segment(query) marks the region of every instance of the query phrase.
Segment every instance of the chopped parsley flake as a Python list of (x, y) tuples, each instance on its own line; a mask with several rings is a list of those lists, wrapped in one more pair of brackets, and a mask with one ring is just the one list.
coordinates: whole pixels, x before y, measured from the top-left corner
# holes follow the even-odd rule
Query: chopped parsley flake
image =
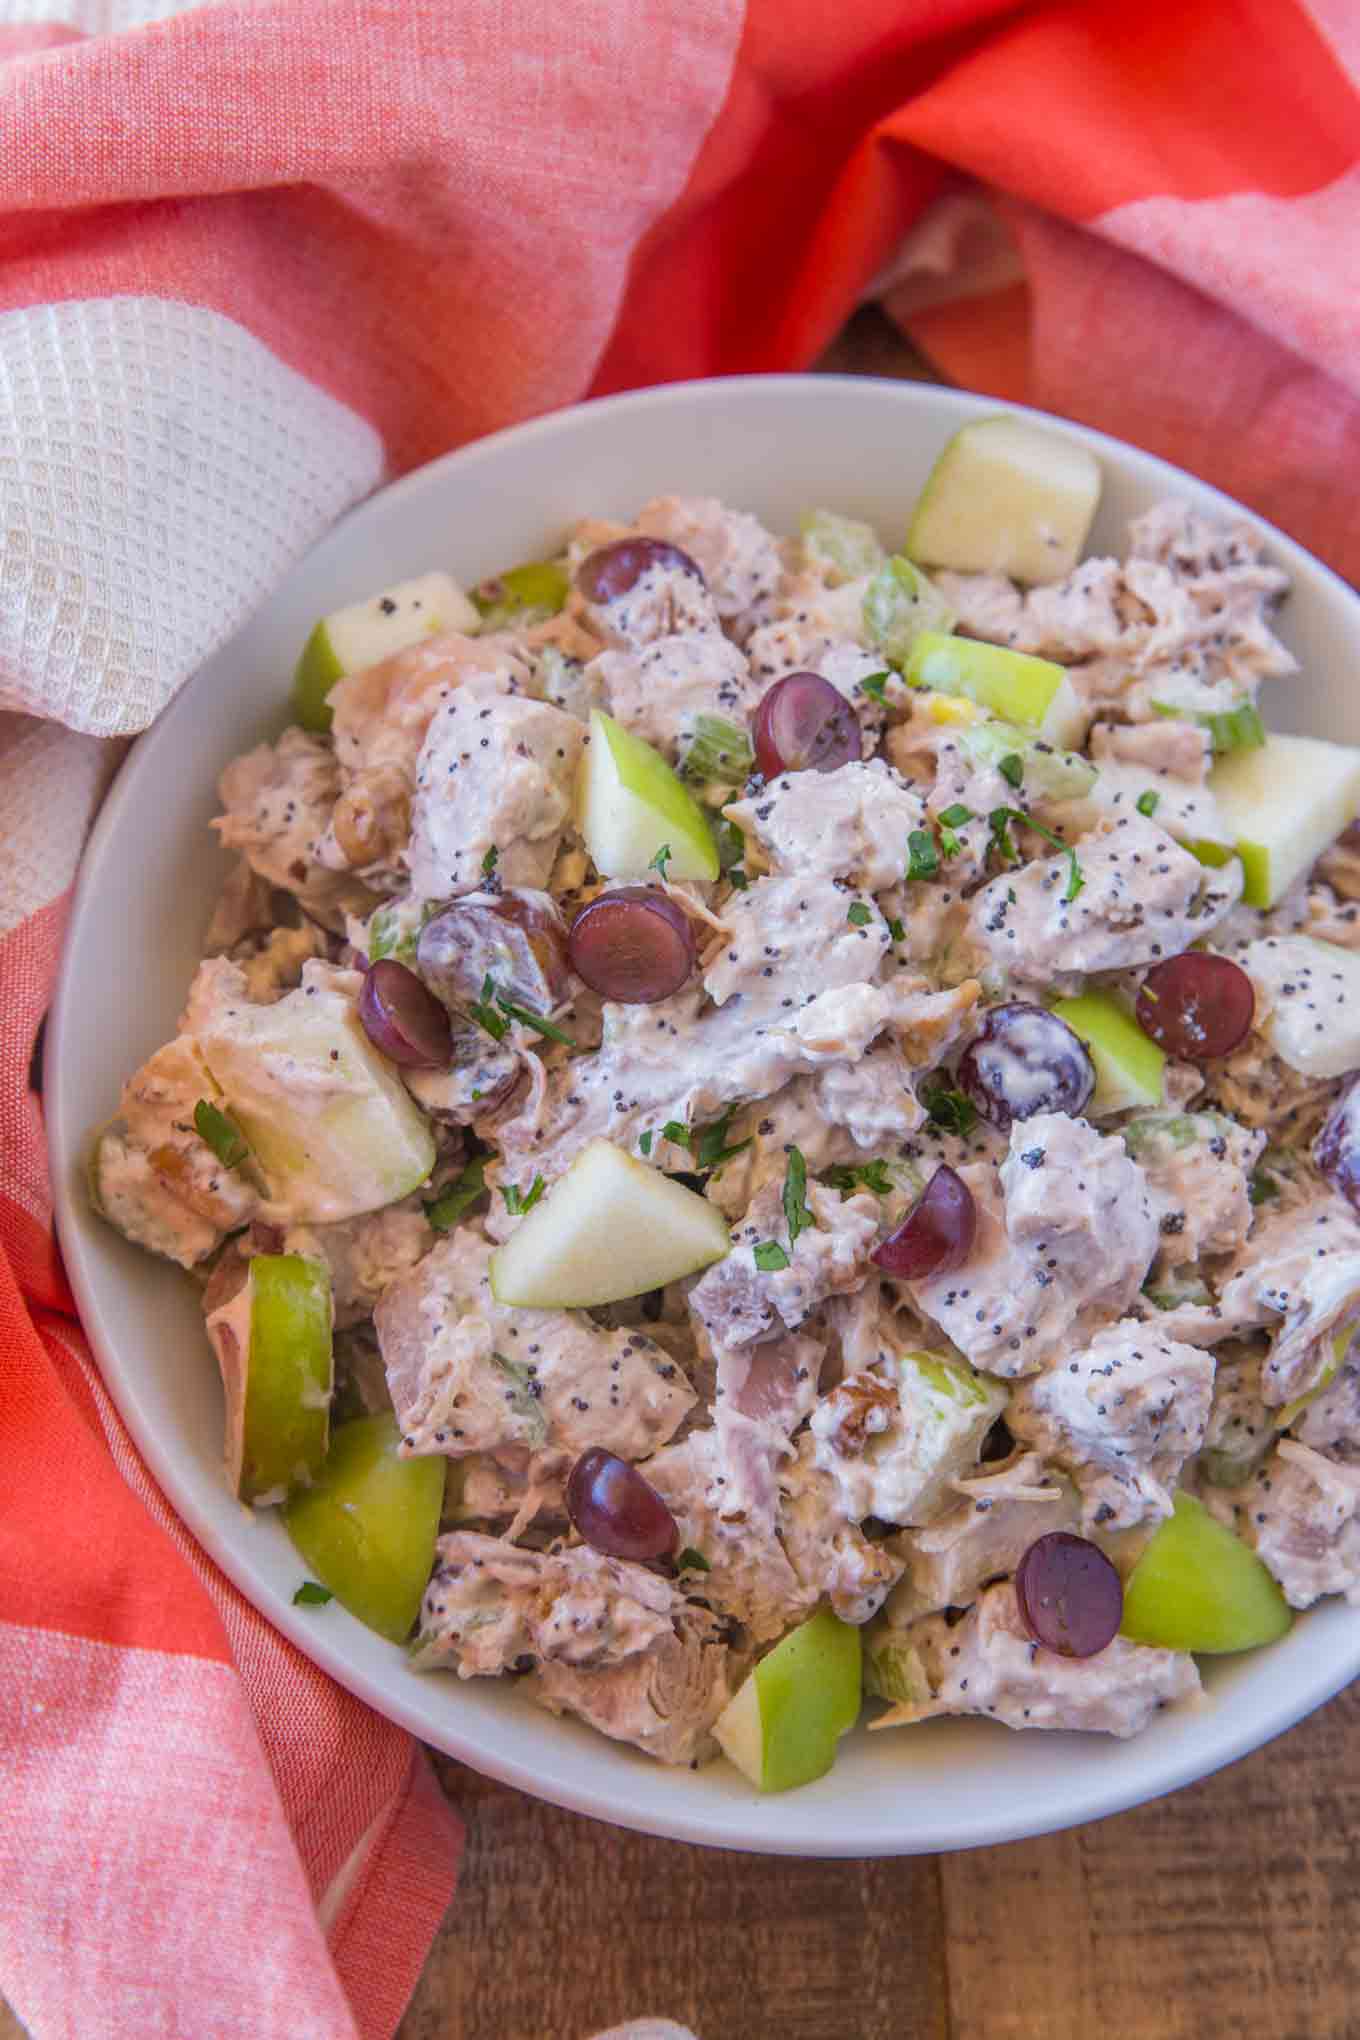
[(677, 1554), (675, 1562), (677, 1570), (681, 1572), (688, 1571), (711, 1572), (711, 1565), (701, 1552), (692, 1547), (686, 1547)]
[(481, 864), (481, 869), (484, 875), (489, 876), (494, 872), (499, 859), (499, 850), (493, 845), (486, 851)]
[(806, 1200), (807, 1171), (805, 1158), (797, 1145), (790, 1147), (782, 1198), (783, 1208), (789, 1231), (790, 1246), (794, 1244), (802, 1231), (815, 1228), (817, 1222)]
[(1137, 811), (1144, 816), (1150, 818), (1154, 813), (1159, 804), (1161, 796), (1157, 791), (1150, 789), (1140, 795), (1136, 803)]
[(485, 1192), (485, 1158), (479, 1156), (468, 1163), (454, 1183), (435, 1201), (425, 1206), (425, 1215), (432, 1228), (439, 1232), (448, 1232)]
[(293, 1605), (304, 1606), (323, 1605), (335, 1598), (330, 1590), (316, 1582), (306, 1579), (299, 1586), (292, 1597)]
[(754, 1249), (754, 1259), (756, 1268), (762, 1272), (777, 1272), (790, 1266), (789, 1257), (782, 1246), (776, 1241), (771, 1240), (758, 1243)]
[(1251, 1176), (1248, 1188), (1249, 1203), (1254, 1207), (1277, 1199), (1280, 1194), (1277, 1182), (1266, 1170), (1257, 1168)]
[(209, 1100), (201, 1099), (195, 1105), (193, 1117), (195, 1129), (225, 1168), (232, 1171), (241, 1165), (250, 1153), (250, 1146), (243, 1133), (234, 1121)]
[(888, 929), (892, 942), (899, 943), (906, 939), (906, 930), (903, 922), (896, 917), (888, 921)]
[(719, 1120), (700, 1131), (692, 1149), (699, 1171), (715, 1171), (752, 1145), (754, 1136), (749, 1136), (737, 1143), (727, 1144), (727, 1132), (736, 1107), (730, 1105)]
[(942, 812), (939, 818), (941, 824), (952, 829), (957, 829), (974, 818), (974, 813), (961, 803), (954, 803)]
[(469, 1009), (472, 1016), (479, 1025), (498, 1042), (502, 1040), (508, 1031), (508, 1021), (497, 1011), (493, 1002), (497, 994), (493, 979), (488, 974), (484, 979), (480, 1000), (471, 1003)]
[(939, 868), (939, 856), (933, 836), (926, 830), (912, 830), (908, 838), (908, 863), (905, 875), (908, 881), (928, 878), (935, 875)]
[(644, 1157), (650, 1156), (654, 1135), (653, 1130), (648, 1129), (640, 1138), (638, 1143), (639, 1149)]
[(998, 771), (1012, 787), (1019, 788), (1023, 782), (1024, 766), (1021, 758), (1018, 754), (1012, 753), (1001, 758), (998, 764)]
[(882, 706), (886, 706), (886, 686), (892, 675), (887, 670), (867, 676), (857, 683), (858, 690), (868, 695)]
[(864, 1188), (881, 1197), (890, 1194), (894, 1187), (883, 1159), (876, 1159), (865, 1165), (834, 1165), (822, 1172), (821, 1181), (847, 1195)]
[(851, 924), (860, 927), (867, 926), (872, 918), (870, 908), (862, 902), (857, 901), (851, 904), (848, 910), (847, 919)]
[(502, 1039), (506, 1031), (506, 1023), (493, 1011), (492, 1000), (501, 1013), (544, 1036), (572, 1048), (577, 1046), (572, 1037), (541, 1015), (509, 999), (495, 984), (489, 975), (484, 979), (481, 1001), (469, 1009), (480, 1024), (498, 1040)]
[(673, 855), (671, 847), (668, 842), (660, 847), (655, 855), (650, 861), (647, 868), (657, 872), (664, 884), (667, 879), (667, 866)]
[(1075, 901), (1085, 884), (1076, 849), (1024, 811), (1007, 807), (999, 807), (991, 811), (988, 818), (993, 837), (993, 846), (1008, 864), (1019, 863), (1019, 854), (1009, 833), (1012, 823), (1018, 823), (1031, 829), (1067, 858), (1069, 867), (1068, 883), (1062, 897), (1065, 905)]
[(978, 1115), (974, 1106), (963, 1092), (941, 1082), (921, 1090), (919, 1099), (925, 1105), (930, 1122), (940, 1130), (966, 1137), (976, 1123)]

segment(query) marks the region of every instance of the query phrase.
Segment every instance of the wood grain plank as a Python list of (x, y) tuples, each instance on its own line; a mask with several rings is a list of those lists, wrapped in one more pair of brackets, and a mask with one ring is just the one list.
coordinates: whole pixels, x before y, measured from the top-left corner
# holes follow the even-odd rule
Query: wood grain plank
[(648, 2011), (684, 2022), (706, 2040), (948, 2040), (938, 1867), (933, 1859), (848, 1862), (761, 1858), (670, 1843), (616, 1829), (537, 1803), (440, 1760), (442, 1781), (469, 1826), (463, 1880), (400, 2031), (400, 2040), (575, 2040)]
[(941, 1859), (952, 2040), (1086, 2040), (1109, 2033), (1121, 2040), (1238, 2040), (1258, 2034), (1276, 2040), (1353, 2040), (1360, 2028), (1360, 1820), (1360, 1688), (1354, 1688), (1290, 1733), (1240, 1763), (1163, 1801), (1066, 1834)]

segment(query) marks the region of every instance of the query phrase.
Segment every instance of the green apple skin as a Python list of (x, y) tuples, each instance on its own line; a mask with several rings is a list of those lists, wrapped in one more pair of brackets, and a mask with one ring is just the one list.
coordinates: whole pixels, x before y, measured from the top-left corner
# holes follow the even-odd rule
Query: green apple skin
[(645, 1294), (710, 1265), (731, 1250), (730, 1233), (714, 1204), (602, 1138), (589, 1142), (562, 1178), (525, 1217), (491, 1259), (490, 1280), (493, 1296), (504, 1305), (541, 1308), (586, 1308)]
[[(1307, 737), (1271, 733), (1262, 746), (1225, 754), (1212, 768), (1207, 781), (1220, 817), (1243, 864), (1245, 905), (1270, 909), (1360, 811), (1360, 749)], [(1195, 854), (1210, 863), (1203, 846), (1195, 845)]]
[(283, 1509), (284, 1526), (308, 1569), (359, 1621), (395, 1643), (404, 1642), (414, 1625), (431, 1572), (443, 1500), (446, 1463), (442, 1457), (399, 1457), (400, 1430), (391, 1411), (352, 1420), (334, 1430), (328, 1455), (312, 1485), (293, 1494)]
[(294, 675), (292, 698), (293, 719), (305, 729), (324, 734), (331, 727), (330, 690), (340, 678), (367, 668), (424, 639), (445, 631), (475, 632), (482, 626), (478, 612), (461, 588), (447, 574), (435, 572), (396, 584), (361, 602), (344, 607), (319, 620), (306, 641)]
[(299, 1254), (257, 1256), (250, 1261), (247, 1278), (249, 1339), (236, 1487), (241, 1499), (250, 1503), (285, 1491), (312, 1478), (326, 1457), (333, 1376), (331, 1278), (325, 1264)]
[(1144, 1034), (1121, 1001), (1107, 990), (1095, 990), (1055, 1002), (1052, 1009), (1086, 1045), (1096, 1070), (1096, 1089), (1086, 1109), (1088, 1116), (1099, 1117), (1134, 1108), (1154, 1108), (1162, 1103), (1165, 1053)]
[(328, 701), (329, 692), (345, 673), (345, 669), (333, 645), (326, 620), (322, 618), (313, 628), (303, 648), (294, 673), (291, 706), (294, 721), (304, 729), (317, 734), (323, 734), (331, 728), (332, 714)]
[(1018, 724), (1064, 747), (1081, 742), (1085, 718), (1064, 667), (1054, 662), (975, 640), (928, 631), (919, 633), (903, 668), (905, 679), (914, 686), (940, 693), (959, 695), (1010, 723)]
[(843, 1623), (825, 1606), (787, 1636), (755, 1667), (712, 1731), (725, 1753), (762, 1793), (782, 1792), (810, 1783), (832, 1769), (839, 1740), (858, 1720), (862, 1695), (862, 1640), (859, 1628)]
[(644, 880), (662, 848), (669, 848), (668, 878), (715, 881), (721, 872), (718, 850), (702, 808), (659, 752), (598, 709), (590, 717), (590, 738), (582, 758), (579, 799), (582, 836), (601, 877)]
[(1293, 1616), (1279, 1587), (1258, 1556), (1187, 1493), (1176, 1494), (1173, 1515), (1162, 1522), (1140, 1556), (1126, 1584), (1121, 1634), (1130, 1641), (1201, 1654), (1226, 1654), (1250, 1650), (1279, 1639), (1291, 1627)]
[(997, 572), (1022, 582), (1041, 583), (1063, 579), (1081, 557), (1100, 496), (1102, 472), (1094, 456), (1073, 438), (1015, 415), (1005, 414), (970, 423), (951, 438), (935, 463), (916, 508), (906, 540), (906, 554), (925, 565), (967, 572)]

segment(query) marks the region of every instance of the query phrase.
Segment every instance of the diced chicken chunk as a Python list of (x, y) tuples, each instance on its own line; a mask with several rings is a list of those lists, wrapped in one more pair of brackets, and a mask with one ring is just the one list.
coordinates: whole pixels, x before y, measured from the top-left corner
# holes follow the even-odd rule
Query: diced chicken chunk
[(513, 1670), (535, 1672), (527, 1690), (553, 1713), (575, 1713), (612, 1738), (633, 1744), (666, 1763), (688, 1762), (711, 1753), (707, 1730), (730, 1698), (729, 1657), (716, 1620), (647, 1568), (611, 1559), (582, 1546), (542, 1554), (472, 1532), (458, 1531), (439, 1540), (436, 1568), (426, 1593), (412, 1661), (421, 1670), (456, 1669), (461, 1679)]
[(1050, 1532), (1075, 1532), (1079, 1521), (1076, 1493), (1070, 1482), (1047, 1468), (1038, 1454), (1020, 1449), (1003, 1464), (987, 1467), (953, 1484), (956, 1502), (927, 1526), (901, 1532), (891, 1540), (891, 1549), (907, 1562), (904, 1576), (883, 1610), (886, 1626), (899, 1629), (946, 1608), (969, 1606), (987, 1582), (1011, 1576), (1031, 1543)]
[(1128, 1642), (1118, 1636), (1101, 1652), (1084, 1659), (1065, 1658), (1036, 1646), (1020, 1616), (1013, 1585), (1005, 1582), (988, 1587), (958, 1623), (934, 1615), (904, 1631), (889, 1631), (870, 1645), (881, 1692), (897, 1704), (869, 1725), (874, 1729), (904, 1725), (943, 1715), (982, 1714), (1015, 1729), (1050, 1729), (1104, 1732), (1126, 1739), (1142, 1731), (1160, 1707), (1200, 1692), (1200, 1680), (1191, 1656)]
[(757, 845), (764, 862), (777, 874), (806, 879), (842, 879), (873, 893), (901, 882), (907, 863), (909, 833), (926, 825), (925, 803), (887, 763), (874, 759), (845, 765), (822, 778), (811, 798), (805, 773), (787, 773), (766, 783), (759, 793), (728, 804), (724, 815)]
[(1075, 900), (1067, 899), (1073, 873), (1066, 854), (1043, 858), (989, 882), (973, 898), (970, 915), (971, 935), (984, 953), (1002, 966), (1040, 980), (1129, 968), (1175, 955), (1206, 936), (1234, 904), (1241, 891), (1241, 869), (1236, 863), (1211, 873), (1152, 821), (1136, 814), (1099, 825), (1075, 846), (1082, 886)]
[(191, 1034), (182, 1034), (151, 1057), (123, 1086), (118, 1117), (98, 1135), (90, 1169), (95, 1205), (114, 1226), (135, 1243), (190, 1268), (208, 1257), (226, 1234), (247, 1224), (260, 1207), (262, 1199), (250, 1175), (226, 1167), (195, 1129), (194, 1114), (199, 1100), (211, 1101), (219, 1094)]
[(1200, 1452), (1197, 1473), (1216, 1487), (1236, 1487), (1246, 1480), (1264, 1458), (1276, 1440), (1275, 1416), (1265, 1405), (1260, 1394), (1264, 1350), (1262, 1341), (1225, 1341), (1214, 1350), (1215, 1372), (1209, 1418)]
[(1306, 1609), (1326, 1594), (1344, 1594), (1352, 1604), (1360, 1604), (1360, 1466), (1333, 1460), (1301, 1443), (1285, 1438), (1243, 1488), (1205, 1492), (1203, 1498), (1216, 1514), (1253, 1546), (1295, 1609)]
[(1271, 1351), (1262, 1373), (1262, 1397), (1271, 1408), (1287, 1403), (1318, 1384), (1333, 1357), (1332, 1337), (1360, 1306), (1360, 1224), (1345, 1201), (1321, 1187), (1299, 1200), (1261, 1208), (1251, 1235), (1218, 1292), (1223, 1334), (1259, 1326), (1274, 1331)]
[[(858, 1285), (867, 1267), (869, 1249), (877, 1238), (879, 1222), (877, 1200), (865, 1194), (846, 1198), (820, 1184), (808, 1184), (807, 1201), (815, 1220), (789, 1244), (780, 1183), (773, 1180), (760, 1190), (735, 1235), (731, 1252), (705, 1272), (690, 1293), (690, 1308), (715, 1346), (734, 1347), (796, 1329), (816, 1306), (832, 1295)], [(778, 1251), (763, 1257), (777, 1264), (762, 1268), (756, 1249), (772, 1246)]]
[(1062, 1357), (1013, 1395), (1006, 1420), (1013, 1433), (1070, 1473), (1081, 1493), (1083, 1528), (1118, 1530), (1157, 1521), (1172, 1513), (1173, 1491), (1182, 1466), (1201, 1446), (1208, 1421), (1214, 1373), (1212, 1357), (1196, 1347), (1169, 1340), (1148, 1324), (1126, 1320), (1102, 1328), (1085, 1348)]
[(1088, 1321), (1122, 1315), (1138, 1294), (1155, 1252), (1158, 1234), (1146, 1181), (1117, 1135), (1102, 1135), (1085, 1122), (1059, 1114), (1040, 1114), (1016, 1123), (999, 1173), (990, 1163), (968, 1164), (961, 1172), (977, 1204), (978, 1224), (974, 1250), (961, 1268), (907, 1285), (914, 1302), (977, 1367), (1005, 1377), (1036, 1373), (1085, 1315)]
[(521, 695), (482, 695), (462, 690), (454, 692), (432, 719), (417, 764), (409, 856), (411, 891), (419, 899), (442, 899), (483, 885), (491, 852), (496, 851), (495, 872), (505, 886), (542, 889), (547, 884), (563, 833), (571, 821), (575, 776), (585, 734), (577, 718)]
[(806, 1432), (799, 1437), (796, 1458), (781, 1476), (784, 1493), (781, 1515), (781, 1537), (793, 1570), (814, 1603), (826, 1598), (839, 1619), (860, 1627), (875, 1615), (902, 1574), (903, 1562), (884, 1541), (872, 1541), (840, 1508), (834, 1481), (814, 1462), (812, 1437)]
[(1249, 1131), (1219, 1113), (1159, 1114), (1132, 1122), (1123, 1128), (1126, 1144), (1145, 1174), (1159, 1231), (1158, 1267), (1160, 1275), (1196, 1263), (1201, 1256), (1234, 1253), (1244, 1243), (1255, 1215), (1249, 1197), (1251, 1176), (1265, 1144), (1265, 1133)]
[(258, 877), (296, 897), (307, 913), (335, 931), (343, 930), (346, 914), (365, 915), (374, 904), (373, 892), (347, 869), (327, 869), (323, 850), (341, 788), (341, 775), (329, 745), (298, 728), (289, 728), (274, 745), (262, 744), (233, 760), (220, 775), (219, 793), (225, 811), (213, 822), (224, 848), (240, 851)]
[(724, 905), (727, 936), (706, 962), (703, 988), (718, 1006), (740, 996), (747, 1021), (792, 1025), (792, 1015), (828, 992), (872, 981), (890, 944), (886, 924), (874, 908), (864, 906), (864, 919), (849, 920), (852, 897), (824, 879), (782, 876), (761, 879)]
[(393, 767), (409, 786), (414, 783), (417, 759), (433, 717), (461, 687), (486, 699), (498, 692), (527, 690), (530, 679), (530, 664), (499, 638), (480, 639), (449, 633), (421, 641), (368, 668), (341, 679), (329, 692), (334, 753), (347, 779)]
[(637, 528), (647, 535), (666, 540), (684, 550), (700, 567), (715, 608), (723, 623), (740, 626), (743, 619), (774, 594), (782, 573), (782, 562), (776, 541), (754, 515), (729, 508), (714, 498), (664, 496), (651, 499), (637, 515)]
[(642, 1459), (670, 1437), (695, 1399), (680, 1369), (656, 1343), (637, 1330), (605, 1332), (580, 1313), (512, 1308), (496, 1304), (489, 1287), (490, 1246), (466, 1225), (440, 1242), (410, 1273), (384, 1292), (374, 1314), (405, 1454), (461, 1454), (518, 1447), (530, 1455), (556, 1449), (575, 1454), (598, 1444), (628, 1460)]
[(893, 1352), (870, 1368), (846, 1376), (815, 1408), (809, 1425), (815, 1464), (833, 1479), (842, 1513), (856, 1523), (870, 1516), (898, 1525), (927, 1523), (943, 1504), (956, 1478), (976, 1466), (983, 1439), (1006, 1404), (1006, 1390), (946, 1356), (919, 1351)]
[(674, 761), (694, 732), (699, 716), (712, 716), (743, 728), (759, 697), (742, 652), (720, 633), (703, 632), (690, 635), (661, 637), (637, 651), (605, 650), (587, 669), (588, 681), (602, 689), (609, 713)]

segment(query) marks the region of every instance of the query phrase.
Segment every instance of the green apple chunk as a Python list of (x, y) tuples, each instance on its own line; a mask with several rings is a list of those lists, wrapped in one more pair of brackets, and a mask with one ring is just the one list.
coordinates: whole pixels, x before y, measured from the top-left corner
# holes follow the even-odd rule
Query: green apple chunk
[(471, 599), (479, 615), (484, 632), (526, 627), (557, 614), (565, 605), (571, 586), (565, 561), (556, 559), (529, 562), (509, 569), (478, 584), (471, 592)]
[(293, 1494), (283, 1510), (284, 1526), (311, 1573), (359, 1620), (393, 1642), (403, 1643), (414, 1625), (431, 1571), (443, 1499), (446, 1462), (441, 1456), (402, 1458), (398, 1453), (400, 1430), (391, 1411), (352, 1420), (335, 1430), (326, 1459), (312, 1485)]
[(1187, 1493), (1176, 1494), (1173, 1515), (1162, 1522), (1140, 1556), (1126, 1584), (1121, 1634), (1131, 1641), (1180, 1651), (1220, 1654), (1249, 1650), (1277, 1639), (1291, 1627), (1292, 1615), (1280, 1589), (1258, 1556)]
[(492, 1295), (502, 1304), (542, 1308), (586, 1308), (638, 1296), (707, 1267), (730, 1251), (730, 1235), (721, 1215), (712, 1203), (601, 1138), (590, 1142), (540, 1204), (536, 1205), (490, 1261)]
[(580, 789), (581, 833), (598, 872), (606, 878), (642, 880), (661, 850), (669, 848), (668, 878), (715, 881), (720, 869), (718, 851), (702, 808), (658, 751), (598, 709), (591, 714), (589, 740), (582, 759)]
[(1071, 571), (1082, 553), (1099, 499), (1102, 473), (1094, 456), (1074, 439), (1016, 416), (1003, 415), (978, 421), (957, 431), (936, 461), (917, 505), (904, 548), (914, 561), (963, 572), (994, 572), (1028, 583), (1056, 582)]
[(255, 1256), (249, 1263), (243, 1288), (227, 1303), (209, 1315), (206, 1325), (222, 1372), (227, 1412), (226, 1456), (229, 1484), (243, 1501), (259, 1504), (282, 1500), (291, 1489), (314, 1478), (326, 1455), (333, 1374), (331, 1278), (326, 1264), (299, 1254)]
[(1089, 1117), (1099, 1117), (1131, 1109), (1160, 1106), (1165, 1055), (1144, 1033), (1118, 996), (1103, 989), (1056, 1001), (1052, 1009), (1086, 1044), (1096, 1071), (1096, 1089), (1086, 1109)]
[(932, 632), (918, 634), (903, 671), (908, 683), (921, 688), (959, 696), (1062, 747), (1071, 748), (1082, 743), (1087, 717), (1064, 668), (1054, 662), (980, 641)]
[(305, 1222), (339, 1222), (400, 1200), (428, 1178), (436, 1153), (429, 1126), (392, 1066), (370, 1042), (359, 1020), (355, 998), (334, 983), (335, 975), (310, 965), (311, 980), (271, 1005), (239, 1003), (219, 1008), (201, 1023), (196, 1037), (203, 1057), (268, 1186), (270, 1200), (288, 1216)]
[(1272, 907), (1360, 811), (1360, 750), (1309, 737), (1270, 734), (1262, 745), (1225, 754), (1212, 768), (1208, 781), (1221, 821), (1243, 864), (1245, 904), (1264, 909)]
[(780, 1792), (808, 1784), (832, 1769), (839, 1739), (856, 1723), (863, 1685), (860, 1629), (842, 1622), (825, 1606), (787, 1636), (753, 1670), (712, 1730), (725, 1754), (761, 1792)]
[(294, 673), (292, 704), (294, 719), (305, 729), (322, 733), (330, 728), (329, 692), (340, 678), (374, 665), (424, 638), (448, 631), (477, 632), (482, 622), (471, 601), (447, 573), (435, 572), (393, 586), (366, 600), (335, 611), (317, 622), (305, 644)]

